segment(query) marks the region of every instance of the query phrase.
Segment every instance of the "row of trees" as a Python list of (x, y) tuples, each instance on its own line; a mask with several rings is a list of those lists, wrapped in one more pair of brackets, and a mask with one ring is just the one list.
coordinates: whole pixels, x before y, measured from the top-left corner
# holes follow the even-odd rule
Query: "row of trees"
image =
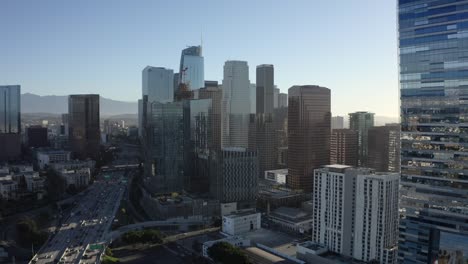
[(226, 242), (218, 242), (211, 246), (208, 250), (208, 254), (210, 258), (217, 262), (224, 264), (249, 264), (251, 263), (247, 257), (242, 250)]
[(146, 230), (134, 231), (130, 231), (126, 233), (122, 236), (122, 240), (123, 242), (128, 244), (143, 243), (147, 243), (158, 244), (163, 242), (163, 237), (161, 233), (157, 230), (152, 229), (148, 229)]

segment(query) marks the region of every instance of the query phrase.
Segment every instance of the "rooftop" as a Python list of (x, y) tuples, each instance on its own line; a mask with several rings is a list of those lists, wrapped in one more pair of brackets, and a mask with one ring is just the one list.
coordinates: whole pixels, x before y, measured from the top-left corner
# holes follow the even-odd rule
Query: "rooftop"
[(280, 207), (275, 210), (271, 214), (272, 217), (276, 217), (281, 219), (293, 222), (301, 222), (307, 220), (311, 220), (312, 216), (306, 212), (302, 210), (297, 208), (287, 207)]
[(274, 170), (270, 170), (264, 172), (269, 172), (283, 174), (288, 174), (288, 169), (278, 169)]
[(235, 218), (249, 215), (256, 214), (257, 214), (257, 212), (253, 210), (244, 210), (242, 211), (237, 211), (225, 216), (226, 217), (231, 218)]

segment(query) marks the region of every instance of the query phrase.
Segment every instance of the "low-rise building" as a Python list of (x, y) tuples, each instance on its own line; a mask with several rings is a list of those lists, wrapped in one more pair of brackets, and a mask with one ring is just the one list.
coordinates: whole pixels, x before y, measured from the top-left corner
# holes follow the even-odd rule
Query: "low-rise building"
[(68, 187), (72, 185), (73, 185), (78, 188), (81, 187), (87, 186), (89, 183), (90, 178), (91, 174), (89, 168), (80, 168), (82, 169), (68, 170), (65, 169), (60, 172), (61, 176), (65, 178)]
[(250, 245), (250, 240), (240, 236), (231, 236), (221, 239), (212, 241), (208, 241), (204, 243), (203, 242), (202, 250), (203, 256), (209, 258), (208, 251), (209, 248), (215, 244), (221, 242), (226, 242), (234, 246), (239, 247), (249, 247)]
[(296, 208), (284, 207), (280, 207), (272, 212), (269, 216), (269, 220), (286, 232), (298, 233), (302, 234), (307, 233), (311, 230), (312, 226), (312, 215), (300, 209)]
[(12, 179), (12, 176), (8, 175), (6, 176), (0, 177), (0, 197), (5, 200), (13, 200), (17, 199), (18, 195), (18, 183)]
[(40, 177), (39, 173), (34, 171), (21, 171), (16, 173), (11, 177), (17, 182), (23, 182), (26, 184), (26, 188), (27, 192), (33, 193), (42, 192), (44, 191), (45, 181), (44, 177)]
[(264, 176), (266, 180), (271, 181), (278, 184), (286, 184), (286, 178), (288, 174), (288, 169), (278, 169), (276, 170), (269, 170), (264, 172)]
[(306, 193), (300, 190), (294, 190), (281, 186), (272, 185), (270, 181), (265, 180), (261, 180), (259, 185), (260, 189), (257, 195), (257, 209), (267, 213), (267, 214), (276, 209), (280, 207), (300, 207), (303, 202), (311, 199), (310, 193)]
[(46, 166), (50, 166), (51, 163), (58, 163), (70, 161), (70, 151), (60, 150), (45, 150), (43, 151), (38, 151), (37, 154), (37, 160), (38, 166), (42, 171)]
[(60, 172), (64, 170), (75, 170), (84, 168), (88, 168), (91, 170), (93, 170), (95, 166), (95, 161), (91, 160), (83, 160), (85, 161), (77, 160), (69, 160), (69, 161), (50, 163), (51, 170), (52, 169), (57, 172)]
[(223, 216), (222, 225), (222, 232), (229, 235), (233, 236), (238, 235), (252, 231), (261, 228), (261, 214), (256, 212), (252, 210), (248, 210), (244, 211), (238, 211), (229, 215)]

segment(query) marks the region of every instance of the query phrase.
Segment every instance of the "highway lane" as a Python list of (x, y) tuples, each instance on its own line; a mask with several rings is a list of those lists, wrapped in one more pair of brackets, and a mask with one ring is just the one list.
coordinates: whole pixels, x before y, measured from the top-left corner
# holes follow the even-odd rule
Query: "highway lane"
[(85, 248), (89, 244), (93, 244), (103, 242), (112, 224), (115, 214), (119, 207), (120, 201), (127, 187), (127, 181), (123, 182), (125, 171), (119, 171), (117, 172), (107, 172), (99, 177), (90, 188), (89, 192), (79, 199), (71, 214), (67, 216), (62, 222), (64, 223), (56, 233), (52, 235), (43, 247), (39, 251), (30, 263), (44, 264), (49, 263), (79, 263), (80, 259), (86, 258)]

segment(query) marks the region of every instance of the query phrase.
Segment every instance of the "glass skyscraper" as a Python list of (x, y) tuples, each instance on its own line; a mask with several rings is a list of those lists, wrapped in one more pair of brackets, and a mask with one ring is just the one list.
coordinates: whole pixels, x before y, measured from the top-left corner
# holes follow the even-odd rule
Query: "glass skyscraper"
[(194, 90), (199, 89), (204, 87), (204, 59), (202, 56), (202, 46), (192, 46), (182, 50), (180, 65), (179, 74), (180, 79), (179, 83), (185, 83), (189, 90)]
[(399, 259), (401, 263), (433, 263), (437, 260), (441, 263), (465, 263), (468, 259), (468, 97), (468, 5), (467, 1), (445, 0), (399, 0), (398, 10), (399, 32), (401, 115), (401, 196), (400, 209), (401, 213), (400, 226)]
[(20, 85), (7, 85), (5, 86), (0, 86), (0, 133), (20, 133), (21, 129), (20, 112)]

